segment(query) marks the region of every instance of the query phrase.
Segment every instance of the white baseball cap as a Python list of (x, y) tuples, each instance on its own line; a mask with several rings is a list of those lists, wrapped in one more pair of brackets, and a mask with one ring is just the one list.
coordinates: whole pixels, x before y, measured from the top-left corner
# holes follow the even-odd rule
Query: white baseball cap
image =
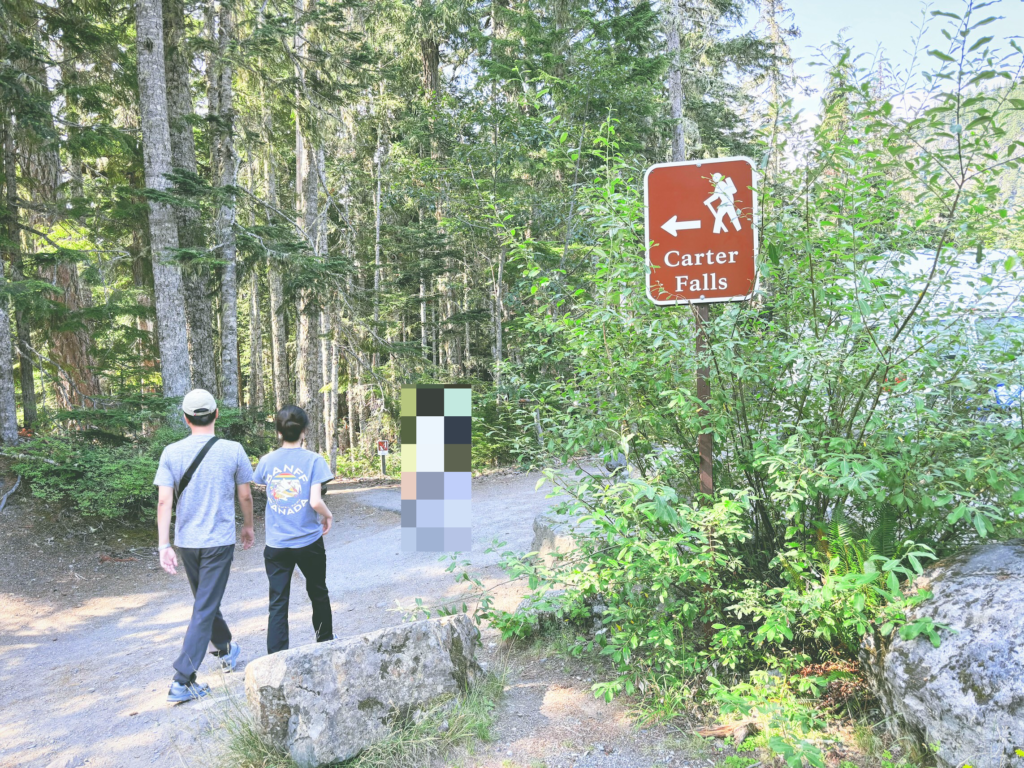
[(182, 404), (182, 409), (185, 414), (191, 416), (200, 416), (214, 413), (217, 409), (217, 405), (215, 400), (211, 393), (204, 389), (194, 389), (185, 395)]

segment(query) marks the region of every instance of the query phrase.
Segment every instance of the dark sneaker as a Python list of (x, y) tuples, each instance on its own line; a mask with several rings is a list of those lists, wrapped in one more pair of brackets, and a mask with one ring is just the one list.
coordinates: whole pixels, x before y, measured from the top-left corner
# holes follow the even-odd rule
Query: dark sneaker
[(240, 645), (230, 641), (227, 653), (219, 657), (221, 668), (224, 673), (229, 673), (235, 670), (240, 657)]
[(169, 690), (167, 700), (169, 703), (178, 704), (193, 700), (198, 700), (210, 694), (211, 690), (207, 684), (193, 683), (186, 685), (173, 681)]

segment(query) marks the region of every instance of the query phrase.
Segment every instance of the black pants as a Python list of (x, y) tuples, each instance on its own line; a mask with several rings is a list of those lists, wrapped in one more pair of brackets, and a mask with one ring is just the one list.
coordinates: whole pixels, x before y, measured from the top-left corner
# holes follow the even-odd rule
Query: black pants
[(326, 581), (326, 557), (323, 537), (302, 548), (277, 548), (266, 546), (264, 551), (265, 565), (269, 581), (269, 612), (267, 642), (268, 655), (289, 648), (289, 631), (288, 616), (291, 580), (295, 566), (299, 568), (306, 580), (306, 589), (312, 604), (312, 621), (317, 643), (333, 639), (333, 627), (331, 606)]
[(220, 652), (227, 651), (232, 635), (219, 609), (227, 583), (234, 554), (235, 544), (225, 546), (206, 548), (178, 548), (178, 553), (194, 597), (193, 611), (180, 654), (174, 664), (176, 682), (184, 684), (193, 681), (211, 642)]

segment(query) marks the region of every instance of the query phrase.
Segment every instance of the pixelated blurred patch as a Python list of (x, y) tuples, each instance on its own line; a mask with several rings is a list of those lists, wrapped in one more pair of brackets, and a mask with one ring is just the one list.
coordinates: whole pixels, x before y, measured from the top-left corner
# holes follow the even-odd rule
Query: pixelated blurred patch
[(401, 521), (403, 550), (424, 552), (467, 551), (471, 549), (471, 496), (472, 389), (466, 385), (427, 384), (403, 387), (401, 393), (400, 437), (402, 446)]

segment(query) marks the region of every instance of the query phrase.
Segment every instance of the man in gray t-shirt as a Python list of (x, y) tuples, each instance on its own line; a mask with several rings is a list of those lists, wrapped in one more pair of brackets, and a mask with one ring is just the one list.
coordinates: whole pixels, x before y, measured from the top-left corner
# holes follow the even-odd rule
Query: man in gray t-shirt
[(235, 548), (235, 495), (243, 512), (242, 549), (249, 549), (253, 543), (252, 467), (242, 446), (236, 442), (218, 439), (214, 433), (218, 413), (215, 400), (209, 392), (199, 389), (186, 394), (182, 404), (185, 420), (192, 433), (189, 437), (167, 446), (162, 453), (154, 484), (159, 487), (158, 524), (160, 563), (168, 573), (175, 574), (179, 559), (170, 543), (170, 525), (172, 505), (176, 505), (175, 542), (194, 597), (193, 611), (180, 654), (174, 664), (175, 673), (168, 696), (168, 702), (179, 703), (207, 695), (210, 686), (196, 683), (195, 676), (208, 648), (221, 660), (222, 669), (227, 672), (235, 670), (240, 652), (220, 611)]

